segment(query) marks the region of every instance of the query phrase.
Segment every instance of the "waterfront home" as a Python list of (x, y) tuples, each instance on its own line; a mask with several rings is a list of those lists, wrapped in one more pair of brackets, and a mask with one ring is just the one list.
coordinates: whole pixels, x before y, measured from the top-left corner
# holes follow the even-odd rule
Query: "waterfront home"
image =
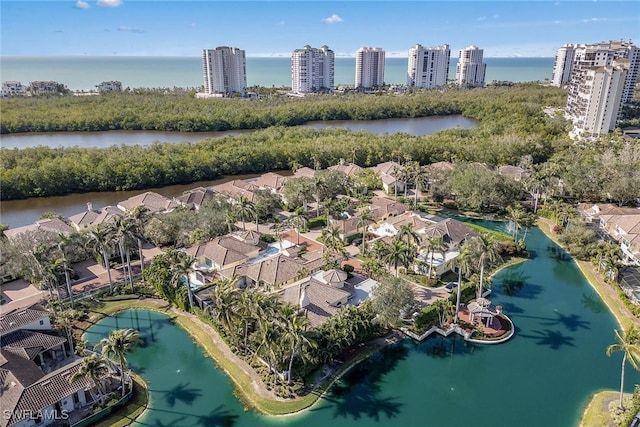
[(113, 206), (107, 206), (100, 209), (93, 209), (92, 205), (89, 201), (87, 204), (87, 210), (75, 215), (69, 217), (72, 226), (78, 231), (94, 228), (101, 224), (111, 223), (115, 217), (121, 216), (125, 213), (120, 209)]
[(280, 194), (284, 186), (288, 180), (288, 177), (283, 176), (273, 172), (269, 172), (264, 174), (263, 174), (256, 178), (248, 181), (250, 183), (256, 186), (260, 189), (267, 189), (275, 194)]
[(219, 237), (207, 242), (195, 245), (185, 250), (196, 259), (195, 266), (195, 272), (191, 274), (190, 279), (191, 283), (200, 286), (212, 282), (215, 277), (217, 272), (235, 267), (243, 263), (252, 258), (256, 258), (269, 247), (254, 236), (255, 232), (251, 232), (238, 235), (230, 235)]
[(312, 169), (308, 167), (304, 167), (296, 169), (293, 176), (296, 178), (304, 177), (309, 178), (314, 178), (315, 176), (316, 170)]
[(31, 81), (29, 87), (29, 91), (32, 96), (36, 96), (50, 94), (56, 94), (60, 92), (61, 86), (58, 82), (54, 81)]
[(640, 211), (636, 210), (637, 214), (615, 215), (600, 215), (600, 225), (613, 239), (619, 243), (624, 255), (624, 262), (627, 264), (640, 265)]
[(143, 206), (147, 208), (149, 214), (166, 213), (170, 212), (179, 206), (179, 203), (152, 191), (150, 191), (131, 197), (118, 203), (117, 207), (125, 212), (130, 212), (139, 206)]
[(418, 214), (414, 212), (407, 211), (397, 216), (390, 216), (374, 225), (368, 226), (368, 231), (380, 237), (395, 236), (403, 225), (410, 225), (412, 230), (418, 234), (424, 234), (427, 227), (429, 227), (435, 224), (435, 220), (429, 218), (434, 218), (441, 219), (437, 217)]
[(81, 366), (83, 359), (67, 352), (65, 348), (66, 339), (54, 334), (50, 327), (49, 313), (40, 306), (35, 305), (24, 309), (20, 309), (0, 317), (0, 381), (3, 416), (0, 422), (0, 427), (20, 427), (45, 426), (73, 416), (75, 411), (89, 405), (98, 399), (97, 394), (92, 390), (93, 385), (89, 379), (83, 378), (71, 384), (70, 379)]
[(253, 191), (257, 190), (260, 187), (242, 180), (233, 180), (221, 184), (210, 187), (214, 192), (222, 194), (229, 198), (231, 200), (238, 200), (243, 195), (248, 201), (253, 202), (256, 196)]
[(17, 309), (0, 316), (0, 335), (8, 334), (14, 331), (23, 329), (36, 330), (50, 330), (51, 328), (49, 313), (45, 308), (38, 304), (35, 304), (24, 308)]
[[(427, 247), (420, 251), (417, 257), (417, 270), (421, 273), (425, 273), (430, 270), (437, 275), (441, 275), (452, 269), (451, 261), (459, 256), (459, 247), (470, 237), (478, 236), (477, 232), (463, 223), (454, 219), (449, 218), (437, 222), (426, 228), (420, 233)], [(429, 242), (436, 238), (440, 238), (445, 247), (435, 250), (429, 249)]]
[(580, 203), (577, 207), (578, 214), (582, 220), (589, 223), (594, 222), (600, 222), (600, 215), (629, 215), (640, 214), (640, 210), (629, 207), (620, 207), (616, 205), (608, 203), (595, 204), (587, 203)]
[(3, 232), (7, 239), (11, 240), (15, 239), (19, 235), (31, 231), (43, 230), (55, 233), (61, 233), (67, 235), (75, 232), (74, 228), (70, 226), (60, 219), (56, 217), (53, 218), (43, 219), (37, 221), (33, 224), (12, 229), (8, 229)]
[(119, 81), (104, 81), (99, 84), (95, 86), (99, 93), (100, 92), (121, 92), (122, 90), (122, 83)]
[(342, 161), (338, 164), (330, 167), (327, 169), (338, 171), (343, 173), (350, 177), (363, 170), (363, 168), (353, 163), (346, 163)]
[(2, 97), (23, 96), (25, 95), (25, 88), (20, 81), (6, 81), (2, 83), (2, 88), (1, 95)]
[(203, 187), (196, 187), (186, 192), (182, 195), (175, 198), (175, 201), (186, 207), (190, 209), (199, 210), (201, 205), (206, 201), (212, 199), (216, 193), (212, 189)]

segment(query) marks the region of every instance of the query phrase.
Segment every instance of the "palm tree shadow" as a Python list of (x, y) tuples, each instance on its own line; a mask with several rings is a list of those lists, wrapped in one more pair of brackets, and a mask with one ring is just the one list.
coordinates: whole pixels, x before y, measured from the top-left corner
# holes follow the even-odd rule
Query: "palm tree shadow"
[(202, 396), (201, 390), (194, 388), (189, 389), (187, 384), (181, 383), (169, 390), (149, 390), (160, 393), (164, 393), (163, 398), (166, 402), (169, 407), (175, 406), (176, 402), (180, 401), (188, 405), (192, 405), (195, 400)]
[(415, 350), (432, 357), (441, 358), (456, 356), (462, 356), (469, 355), (478, 350), (482, 350), (484, 346), (478, 346), (472, 343), (465, 341), (457, 335), (453, 335), (449, 337), (445, 337), (438, 335), (433, 335), (421, 343), (416, 343)]
[(202, 416), (197, 416), (198, 419), (196, 423), (205, 427), (230, 427), (234, 426), (238, 419), (238, 415), (231, 414), (229, 410), (225, 409), (223, 405), (219, 405), (219, 406), (212, 410), (208, 415)]
[(582, 296), (581, 301), (584, 307), (589, 309), (594, 313), (600, 313), (604, 311), (606, 306), (603, 301), (592, 292), (590, 295), (584, 294)]
[(572, 332), (574, 332), (580, 328), (586, 329), (590, 329), (588, 321), (581, 320), (581, 317), (575, 314), (571, 314), (567, 316), (563, 315), (562, 313), (556, 312), (558, 319), (552, 320), (546, 323), (540, 323), (543, 325), (552, 325), (561, 324), (565, 326), (565, 328)]
[(534, 334), (532, 335), (522, 334), (518, 334), (519, 337), (529, 338), (538, 340), (536, 344), (543, 346), (547, 346), (554, 350), (558, 349), (564, 345), (574, 347), (576, 346), (573, 343), (574, 338), (570, 336), (564, 336), (561, 332), (557, 331), (553, 331), (546, 329), (542, 331), (533, 330)]
[[(407, 357), (409, 351), (404, 344), (400, 343), (382, 349), (348, 371), (342, 379), (332, 387), (330, 393), (323, 398), (332, 403), (334, 410), (334, 418), (342, 417), (358, 420), (364, 417), (377, 421), (382, 417), (393, 418), (399, 415), (402, 404), (394, 397), (380, 397), (379, 394), (382, 390), (380, 383), (385, 375), (395, 369), (399, 362)], [(329, 409), (321, 407), (313, 410)]]

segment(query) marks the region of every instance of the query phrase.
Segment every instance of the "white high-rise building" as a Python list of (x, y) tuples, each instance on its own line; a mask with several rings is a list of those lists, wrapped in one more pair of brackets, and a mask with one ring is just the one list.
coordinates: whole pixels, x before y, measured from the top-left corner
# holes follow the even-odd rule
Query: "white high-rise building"
[(557, 50), (555, 58), (552, 79), (552, 85), (559, 87), (564, 87), (570, 82), (571, 74), (575, 53), (576, 46), (572, 44), (566, 44)]
[(245, 94), (247, 85), (246, 76), (246, 64), (245, 51), (237, 48), (223, 46), (212, 49), (207, 49), (203, 50), (204, 93), (209, 94), (223, 94), (238, 93)]
[(357, 50), (356, 55), (355, 86), (365, 88), (379, 87), (384, 85), (385, 51), (380, 48), (363, 47)]
[(325, 45), (318, 49), (307, 45), (303, 48), (294, 50), (291, 57), (291, 67), (292, 89), (293, 93), (305, 93), (325, 89), (333, 90), (334, 86), (334, 77), (335, 57), (334, 52)]
[(483, 87), (485, 82), (486, 65), (483, 61), (483, 49), (479, 49), (478, 47), (472, 45), (464, 49), (460, 50), (458, 62), (456, 66), (456, 81), (459, 86), (468, 88), (473, 87)]
[(606, 134), (615, 128), (630, 64), (628, 59), (618, 59), (612, 61), (611, 65), (587, 67), (582, 69), (580, 74), (582, 79), (578, 87), (573, 87), (576, 81), (572, 79), (572, 89), (568, 97), (565, 116), (573, 122), (574, 127), (570, 136), (584, 137), (595, 137), (601, 134)]
[(437, 47), (426, 48), (418, 44), (409, 49), (408, 66), (407, 85), (415, 87), (434, 88), (445, 86), (447, 83), (450, 59), (450, 52), (449, 45), (445, 44)]
[(632, 101), (635, 86), (638, 81), (638, 75), (640, 71), (640, 49), (634, 45), (631, 41), (611, 41), (585, 45), (579, 45), (575, 48), (575, 52), (571, 75), (571, 80), (569, 88), (569, 94), (575, 93), (584, 79), (582, 70), (592, 67), (607, 66), (612, 65), (613, 61), (617, 59), (629, 59), (629, 67), (624, 86), (621, 102), (626, 104)]

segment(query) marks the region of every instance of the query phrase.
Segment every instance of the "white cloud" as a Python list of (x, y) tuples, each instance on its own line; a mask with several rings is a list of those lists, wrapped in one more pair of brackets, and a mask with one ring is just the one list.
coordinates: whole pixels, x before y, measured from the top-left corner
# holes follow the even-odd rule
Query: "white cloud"
[(582, 22), (585, 23), (605, 22), (610, 20), (607, 18), (589, 18), (587, 19), (583, 19)]
[(330, 17), (323, 19), (323, 22), (327, 24), (331, 24), (343, 22), (343, 18), (336, 14), (332, 14)]
[(196, 28), (197, 26), (198, 25), (194, 22), (190, 23), (188, 26), (191, 28)]
[(87, 9), (90, 7), (88, 3), (84, 1), (80, 0), (78, 0), (75, 5), (76, 8), (79, 9)]
[(100, 7), (108, 7), (113, 8), (118, 7), (122, 5), (122, 0), (98, 0), (96, 4)]
[(140, 33), (144, 33), (145, 32), (141, 29), (133, 27), (125, 26), (121, 26), (117, 28), (117, 31), (124, 32)]
[(477, 21), (483, 21), (487, 20), (487, 17), (485, 16), (481, 16), (477, 18)]
[(283, 20), (281, 20), (277, 22), (276, 25), (279, 26), (283, 26), (285, 25), (285, 21)]

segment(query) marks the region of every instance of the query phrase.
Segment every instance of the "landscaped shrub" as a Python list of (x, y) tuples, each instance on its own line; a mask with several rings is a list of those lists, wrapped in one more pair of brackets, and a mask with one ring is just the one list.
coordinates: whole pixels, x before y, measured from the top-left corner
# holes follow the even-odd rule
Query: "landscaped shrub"
[(433, 305), (429, 305), (421, 310), (419, 314), (415, 317), (415, 326), (419, 334), (426, 332), (430, 327), (439, 325), (439, 316), (437, 311)]
[(271, 234), (261, 234), (259, 240), (265, 243), (272, 243), (276, 241), (276, 237)]
[(323, 226), (322, 227), (326, 226), (327, 222), (326, 221), (326, 217), (322, 216), (318, 216), (320, 217), (313, 218), (308, 221), (307, 226), (310, 229)]

